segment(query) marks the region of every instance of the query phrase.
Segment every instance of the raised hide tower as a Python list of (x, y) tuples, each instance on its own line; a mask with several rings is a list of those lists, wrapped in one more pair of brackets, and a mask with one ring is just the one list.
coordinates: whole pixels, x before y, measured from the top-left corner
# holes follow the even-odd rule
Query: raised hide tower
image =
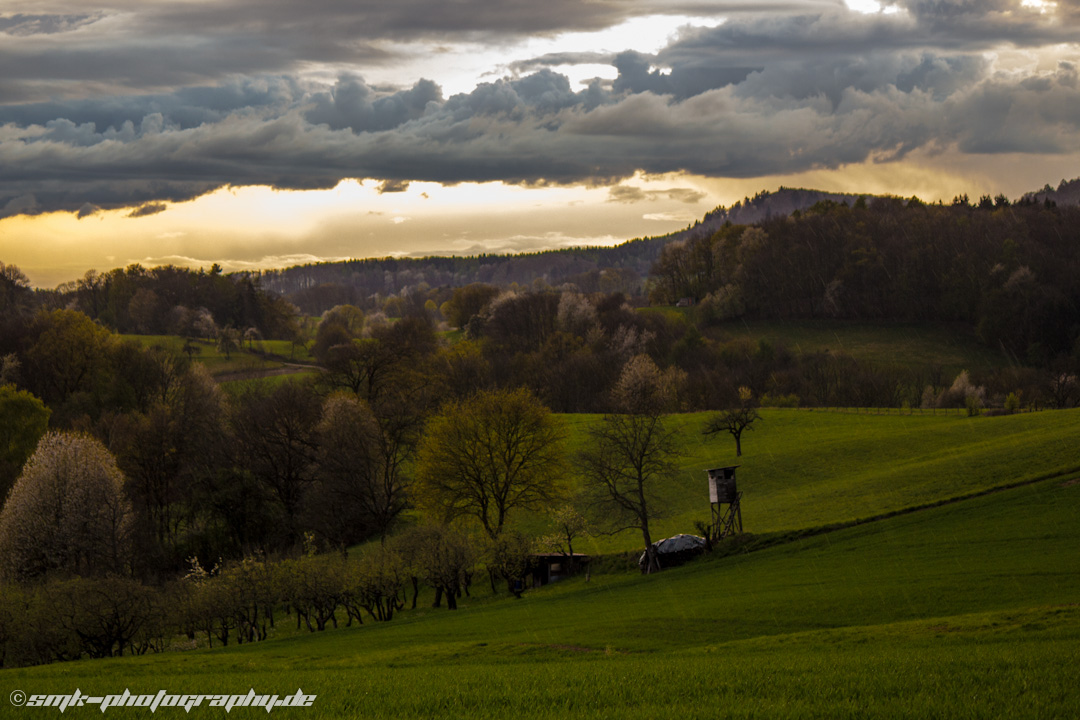
[(730, 466), (707, 470), (712, 523), (712, 540), (716, 541), (743, 531), (740, 500), (742, 495), (737, 489), (735, 473), (738, 466)]

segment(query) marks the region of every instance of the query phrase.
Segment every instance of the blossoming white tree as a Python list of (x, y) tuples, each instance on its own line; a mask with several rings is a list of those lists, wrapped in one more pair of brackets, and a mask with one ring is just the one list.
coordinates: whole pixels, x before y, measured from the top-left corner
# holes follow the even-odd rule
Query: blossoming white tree
[(129, 555), (131, 511), (123, 493), (123, 476), (111, 454), (100, 442), (86, 435), (51, 432), (43, 437), (15, 483), (0, 514), (0, 572), (6, 579), (27, 580), (54, 571), (61, 571), (83, 575), (98, 575), (122, 570)]

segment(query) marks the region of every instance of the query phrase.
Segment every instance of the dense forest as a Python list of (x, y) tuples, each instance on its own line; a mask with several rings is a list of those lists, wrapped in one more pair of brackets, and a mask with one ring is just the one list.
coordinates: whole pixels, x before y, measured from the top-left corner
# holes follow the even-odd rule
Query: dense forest
[(730, 225), (711, 235), (701, 234), (665, 247), (653, 268), (650, 296), (655, 304), (670, 304), (685, 296), (699, 302), (706, 317), (719, 320), (737, 317), (869, 319), (891, 321), (957, 321), (972, 324), (988, 347), (1004, 349), (1020, 363), (1042, 365), (1058, 354), (1072, 352), (1080, 334), (1080, 207), (1057, 207), (1049, 202), (1022, 201), (1013, 205), (1003, 198), (983, 198), (976, 206), (959, 197), (949, 206), (881, 198), (857, 201), (853, 207), (826, 201), (790, 218), (768, 220), (751, 229)]
[(107, 272), (87, 271), (83, 277), (50, 290), (32, 290), (27, 279), (16, 267), (0, 265), (0, 311), (4, 312), (1, 341), (10, 342), (21, 326), (20, 319), (34, 309), (76, 308), (104, 326), (121, 333), (156, 334), (174, 334), (184, 336), (214, 336), (219, 328), (256, 329), (262, 336), (288, 338), (296, 331), (297, 310), (283, 298), (264, 289), (258, 273), (224, 273), (216, 263), (207, 271), (168, 266), (148, 268), (135, 264), (123, 269), (117, 268)]

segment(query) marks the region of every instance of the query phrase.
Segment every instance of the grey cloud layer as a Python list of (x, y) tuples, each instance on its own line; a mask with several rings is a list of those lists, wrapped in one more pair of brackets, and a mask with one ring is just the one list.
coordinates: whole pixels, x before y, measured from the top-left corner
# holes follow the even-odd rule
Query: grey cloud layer
[[(357, 75), (344, 74), (330, 87), (290, 74), (250, 75), (168, 91), (89, 99), (0, 105), (0, 216), (61, 209), (88, 215), (98, 208), (143, 207), (133, 217), (161, 211), (162, 203), (187, 199), (224, 185), (260, 184), (299, 189), (331, 187), (344, 177), (379, 178), (386, 192), (403, 189), (409, 181), (457, 182), (499, 180), (515, 183), (611, 183), (635, 173), (683, 171), (713, 176), (746, 177), (901, 158), (915, 149), (954, 146), (968, 153), (1065, 153), (1080, 145), (1080, 86), (1076, 66), (1063, 62), (1054, 71), (997, 73), (982, 51), (999, 46), (1038, 47), (1075, 29), (1075, 3), (1064, 2), (1052, 18), (1003, 0), (979, 4), (945, 0), (908, 0), (900, 14), (864, 16), (834, 8), (816, 12), (735, 15), (717, 28), (686, 30), (655, 57), (630, 50), (616, 54), (572, 53), (520, 61), (512, 67), (535, 73), (477, 86), (472, 92), (445, 97), (437, 83), (422, 79), (409, 88), (373, 88)], [(444, 26), (431, 17), (408, 27), (397, 9), (371, 15), (391, 34), (450, 32), (546, 31), (552, 26), (523, 3), (508, 3), (482, 24), (464, 17)], [(614, 82), (595, 81), (580, 91), (552, 66), (609, 61), (620, 73)], [(614, 1), (573, 4), (582, 24), (610, 22), (640, 4)], [(64, 35), (66, 26), (18, 16), (6, 25)], [(216, 17), (223, 29), (238, 22), (240, 4), (222, 3)], [(268, 4), (264, 18), (295, 18), (294, 3)], [(83, 28), (109, 20), (85, 21), (72, 9), (70, 23)], [(612, 200), (640, 199), (621, 189)], [(947, 22), (959, 29), (954, 37), (944, 32)], [(479, 0), (466, 0), (462, 8), (480, 7)], [(345, 13), (344, 3), (325, 7)]]
[[(643, 14), (742, 12), (755, 4), (722, 0), (552, 0), (539, 3), (532, 0), (395, 0), (229, 0), (173, 1), (109, 0), (105, 5), (87, 0), (9, 0), (0, 21), (0, 68), (18, 68), (0, 87), (6, 98), (30, 101), (58, 95), (79, 95), (81, 83), (100, 83), (106, 91), (159, 89), (221, 80), (233, 74), (288, 74), (309, 63), (389, 63), (400, 57), (400, 43), (482, 42), (486, 44), (505, 43), (521, 37), (603, 29)], [(794, 0), (758, 5), (757, 9), (817, 7), (823, 0)]]

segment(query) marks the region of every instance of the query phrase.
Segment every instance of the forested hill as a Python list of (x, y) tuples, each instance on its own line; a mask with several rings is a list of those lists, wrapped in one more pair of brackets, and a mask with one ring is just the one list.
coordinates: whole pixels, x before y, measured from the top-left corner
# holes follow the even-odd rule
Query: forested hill
[(515, 284), (528, 287), (539, 281), (552, 286), (571, 283), (584, 292), (619, 292), (638, 294), (661, 248), (671, 238), (662, 237), (632, 240), (614, 247), (573, 248), (512, 255), (495, 255), (364, 259), (312, 264), (268, 271), (262, 274), (263, 287), (286, 296), (306, 314), (319, 314), (336, 305), (347, 304), (369, 306), (373, 298), (404, 294), (427, 288), (453, 288), (478, 282), (503, 287)]
[(762, 191), (752, 198), (748, 197), (736, 202), (729, 209), (721, 206), (706, 214), (703, 219), (687, 229), (665, 237), (666, 240), (681, 239), (688, 236), (716, 231), (726, 223), (737, 225), (750, 225), (776, 218), (785, 218), (797, 211), (805, 210), (825, 201), (852, 206), (861, 197), (875, 197), (841, 193), (833, 193), (810, 189), (781, 187), (775, 192)]
[(804, 210), (824, 201), (853, 204), (859, 196), (802, 189), (782, 187), (774, 192), (763, 191), (728, 208), (721, 206), (711, 211), (691, 227), (668, 235), (635, 239), (613, 247), (572, 248), (513, 255), (484, 255), (468, 257), (439, 257), (360, 259), (337, 262), (312, 264), (265, 272), (262, 277), (264, 287), (287, 296), (306, 313), (318, 314), (338, 304), (365, 305), (373, 295), (387, 296), (425, 284), (429, 287), (458, 287), (478, 282), (502, 286), (514, 284), (527, 287), (538, 281), (554, 286), (570, 282), (583, 292), (622, 292), (633, 295), (640, 292), (662, 247), (672, 241), (715, 231), (727, 223), (745, 225), (788, 216), (796, 210)]
[(1069, 181), (1062, 180), (1056, 190), (1048, 184), (1041, 190), (1026, 194), (1023, 198), (1042, 203), (1048, 200), (1053, 203), (1060, 206), (1069, 205), (1080, 205), (1080, 178)]
[(1003, 197), (972, 204), (960, 197), (950, 205), (927, 205), (915, 199), (861, 199), (851, 206), (824, 201), (792, 219), (773, 219), (751, 227), (733, 225), (665, 245), (651, 274), (650, 298), (654, 304), (670, 304), (681, 297), (698, 301), (697, 317), (704, 322), (735, 318), (826, 318), (920, 322), (953, 321), (971, 324), (989, 347), (1005, 349), (1019, 361), (1042, 364), (1055, 355), (1080, 349), (1080, 208), (1024, 199), (1013, 205)]

